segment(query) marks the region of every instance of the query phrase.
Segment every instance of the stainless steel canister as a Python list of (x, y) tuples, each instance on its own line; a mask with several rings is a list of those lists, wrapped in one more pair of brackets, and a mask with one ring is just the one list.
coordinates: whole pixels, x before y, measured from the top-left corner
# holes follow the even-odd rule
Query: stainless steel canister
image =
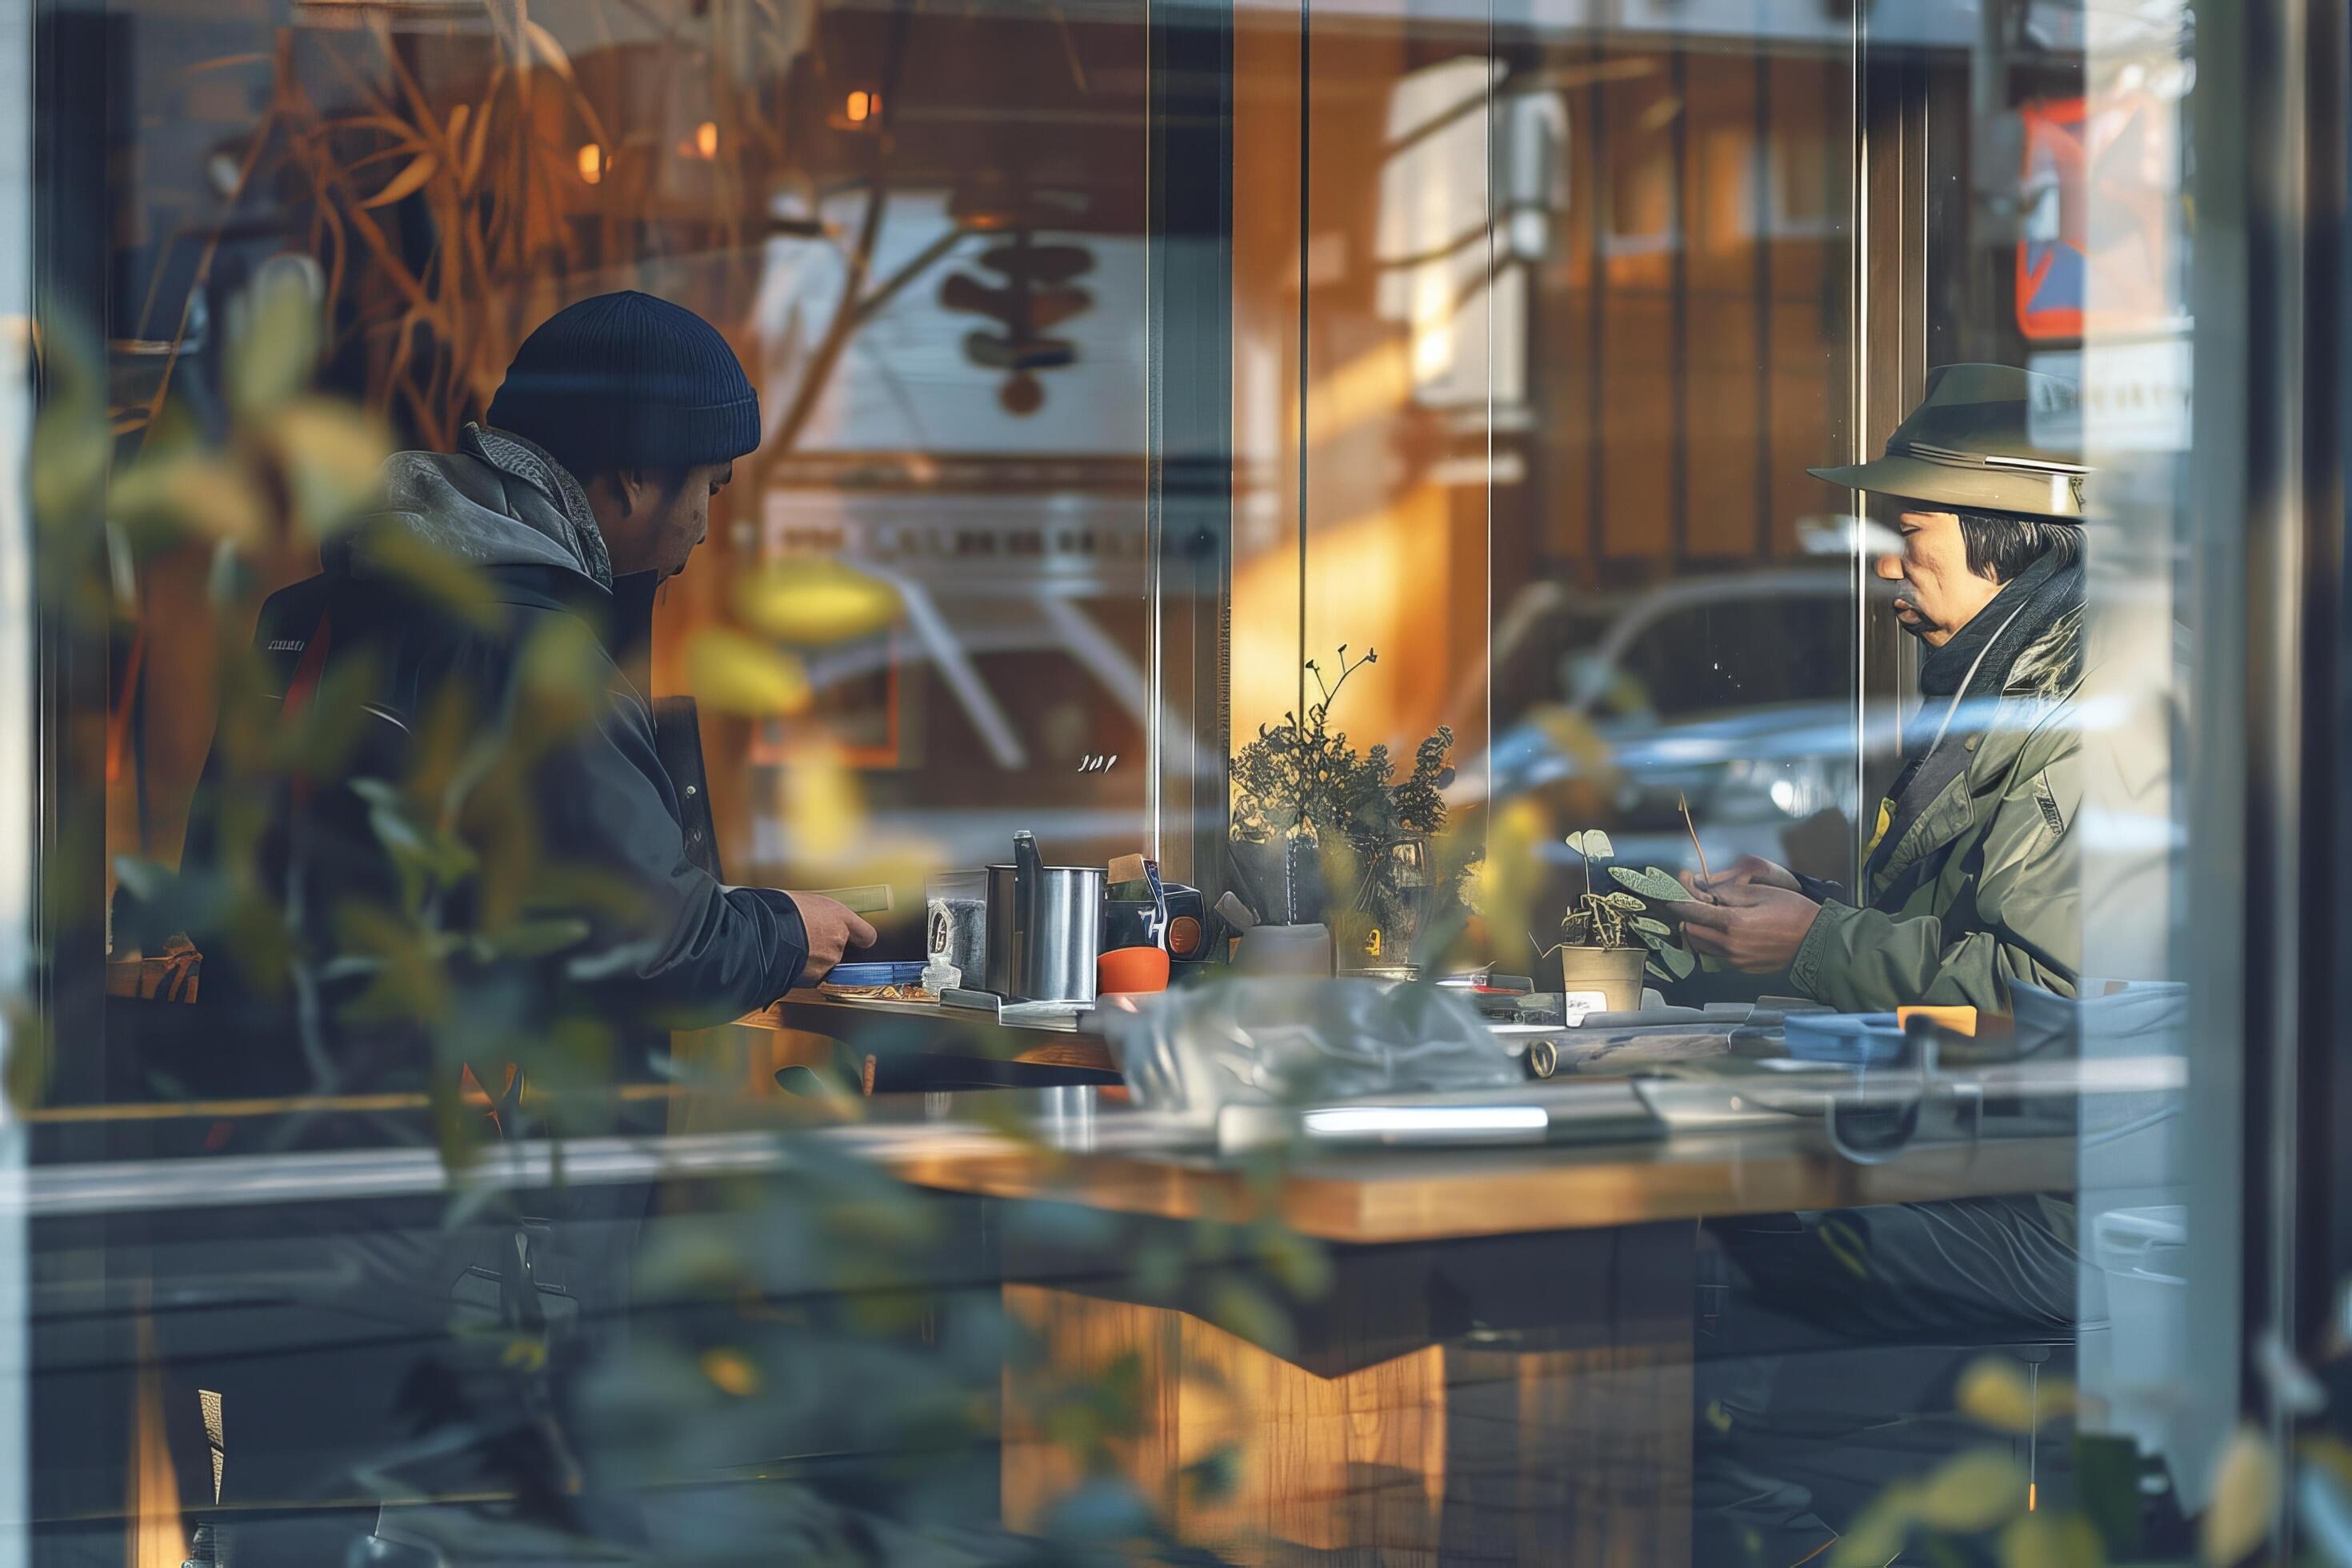
[(985, 988), (1002, 996), (1027, 1000), (1087, 1002), (1096, 997), (1105, 877), (1104, 868), (1044, 866), (1031, 834), (1016, 835), (1014, 864), (988, 867)]

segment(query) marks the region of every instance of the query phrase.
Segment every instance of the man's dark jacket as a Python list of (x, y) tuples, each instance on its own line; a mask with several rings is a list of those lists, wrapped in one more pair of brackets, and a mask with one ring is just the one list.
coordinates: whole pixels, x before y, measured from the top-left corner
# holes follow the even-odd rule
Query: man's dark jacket
[[(558, 617), (572, 617), (593, 634), (578, 640), (605, 696), (595, 721), (567, 735), (534, 769), (532, 811), (545, 863), (590, 875), (614, 894), (573, 910), (592, 924), (590, 940), (562, 953), (560, 972), (542, 975), (619, 1026), (627, 1049), (654, 1048), (663, 1030), (713, 1026), (764, 1006), (793, 987), (806, 958), (806, 934), (794, 904), (780, 890), (725, 886), (688, 859), (677, 787), (660, 762), (648, 700), (622, 668), (621, 651), (643, 639), (651, 607), (651, 578), (623, 578), (616, 595), (604, 544), (578, 480), (536, 445), (502, 431), (468, 426), (456, 454), (399, 453), (384, 468), (382, 509), (328, 542), (321, 575), (273, 597), (263, 612), (259, 643), (285, 687), (321, 679), (337, 659), (368, 657), (378, 726), (404, 735), (422, 728), (438, 694), (456, 687), (493, 723), (512, 725), (520, 661), (534, 637)], [(419, 607), (413, 566), (396, 566), (397, 552), (423, 544), (476, 571), (496, 602), (495, 624)], [(338, 868), (329, 863), (310, 880), (310, 898), (325, 909), (339, 903)]]

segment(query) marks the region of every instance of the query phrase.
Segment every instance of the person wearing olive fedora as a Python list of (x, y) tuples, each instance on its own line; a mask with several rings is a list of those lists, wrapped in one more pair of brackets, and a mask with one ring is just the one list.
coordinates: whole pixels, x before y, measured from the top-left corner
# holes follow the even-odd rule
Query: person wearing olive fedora
[[(1876, 815), (1856, 895), (1750, 856), (1691, 886), (1704, 902), (1679, 906), (1691, 948), (1846, 1012), (1941, 1003), (2006, 1013), (2018, 983), (2074, 995), (2083, 952), (2072, 833), (2080, 799), (2075, 704), (2083, 675), (2084, 465), (2032, 439), (2036, 425), (2071, 424), (2073, 384), (2003, 365), (1956, 364), (1932, 373), (1924, 398), (1873, 462), (1811, 471), (1831, 482), (1887, 498), (1901, 537), (1873, 563), (1900, 624), (1923, 645), (1916, 741)], [(2067, 1194), (2049, 1194), (1748, 1216), (1709, 1224), (1710, 1325), (1698, 1342), (1697, 1390), (1711, 1420), (1698, 1431), (1694, 1562), (1804, 1561), (1827, 1549), (1888, 1487), (1916, 1479), (1980, 1436), (1951, 1412), (1950, 1388), (1977, 1346), (2045, 1347), (2071, 1341), (2076, 1318), (2077, 1215)]]
[(2082, 952), (2071, 833), (2079, 802), (2074, 703), (2083, 675), (2081, 522), (2090, 470), (2074, 457), (2037, 444), (2034, 426), (2072, 422), (2073, 383), (2000, 364), (1954, 364), (1932, 372), (1923, 399), (1873, 462), (1809, 471), (1832, 482), (1886, 497), (1899, 516), (1900, 542), (1873, 563), (1900, 625), (1924, 645), (1916, 743), (1876, 814), (1857, 895), (1750, 856), (1691, 886), (1706, 901), (1685, 907), (1685, 934), (1692, 949), (1749, 973), (1784, 973), (1794, 991), (1845, 1011), (1881, 1011), (1911, 1005), (1958, 1005), (2006, 1013), (2014, 981), (2072, 996)]

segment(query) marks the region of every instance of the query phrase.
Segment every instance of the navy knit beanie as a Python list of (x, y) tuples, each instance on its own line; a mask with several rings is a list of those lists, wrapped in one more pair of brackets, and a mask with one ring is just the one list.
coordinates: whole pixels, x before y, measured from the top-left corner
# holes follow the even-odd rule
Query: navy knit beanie
[(489, 424), (538, 443), (579, 477), (627, 468), (670, 468), (727, 462), (755, 450), (761, 436), (757, 395), (732, 350), (717, 330), (691, 310), (641, 292), (623, 291), (582, 300), (551, 315), (524, 340), (487, 413)]

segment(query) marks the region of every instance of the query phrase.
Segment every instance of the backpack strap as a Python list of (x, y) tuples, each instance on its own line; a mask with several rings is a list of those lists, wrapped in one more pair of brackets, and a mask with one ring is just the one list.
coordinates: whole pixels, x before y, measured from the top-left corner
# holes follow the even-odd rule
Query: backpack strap
[(291, 718), (302, 711), (315, 694), (332, 640), (332, 610), (322, 608), (282, 700), (280, 718)]

